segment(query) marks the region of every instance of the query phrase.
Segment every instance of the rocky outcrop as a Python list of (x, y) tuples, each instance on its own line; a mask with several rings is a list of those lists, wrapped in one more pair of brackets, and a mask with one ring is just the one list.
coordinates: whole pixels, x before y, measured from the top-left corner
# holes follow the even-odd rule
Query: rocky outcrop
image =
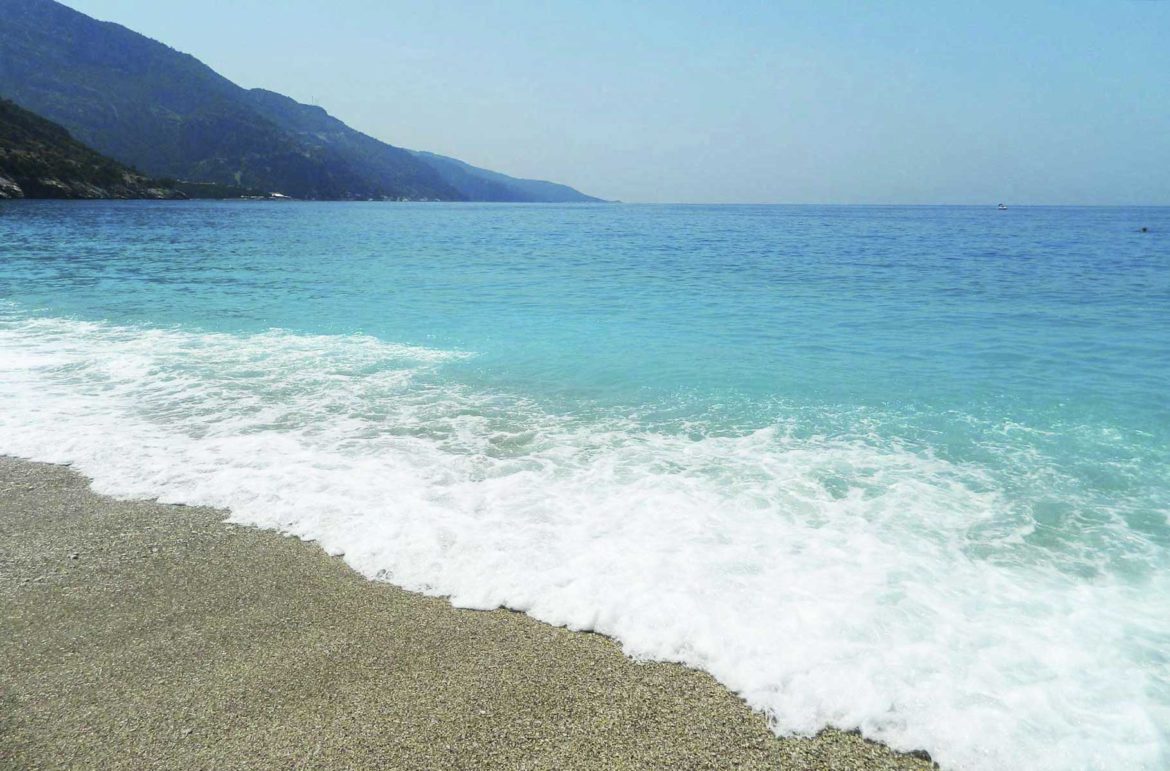
[(0, 199), (6, 199), (23, 198), (24, 194), (22, 188), (14, 181), (0, 174)]
[(176, 200), (187, 199), (186, 195), (176, 190), (160, 186), (145, 178), (127, 174), (123, 180), (107, 186), (97, 185), (83, 179), (71, 178), (43, 177), (24, 181), (23, 186), (8, 180), (15, 193), (11, 195), (4, 195), (4, 183), (0, 177), (0, 197), (17, 198), (80, 199), (137, 199)]
[(150, 179), (100, 154), (77, 141), (62, 127), (21, 108), (12, 102), (0, 99), (0, 198), (115, 199), (180, 199), (188, 197), (171, 185)]

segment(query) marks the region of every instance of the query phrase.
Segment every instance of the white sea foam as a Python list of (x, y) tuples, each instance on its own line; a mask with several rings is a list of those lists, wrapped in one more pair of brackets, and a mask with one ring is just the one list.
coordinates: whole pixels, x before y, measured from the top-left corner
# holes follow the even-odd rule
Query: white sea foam
[[(73, 464), (104, 494), (231, 508), (232, 519), (316, 540), (363, 573), (475, 608), (512, 607), (551, 623), (614, 635), (631, 656), (678, 661), (705, 669), (770, 716), (778, 732), (810, 734), (827, 725), (854, 728), (901, 749), (927, 748), (947, 769), (1150, 769), (1167, 767), (1170, 685), (1165, 645), (1170, 637), (1170, 583), (1164, 570), (1130, 581), (1100, 570), (1088, 579), (1059, 560), (1020, 556), (1028, 525), (1002, 516), (1013, 504), (993, 474), (867, 436), (800, 437), (781, 424), (739, 436), (653, 431), (632, 421), (551, 414), (521, 399), (477, 391), (442, 378), (442, 364), (462, 354), (387, 344), (369, 337), (313, 337), (280, 332), (235, 337), (12, 316), (0, 320), (0, 453)], [(1135, 534), (1134, 559), (1163, 559)]]

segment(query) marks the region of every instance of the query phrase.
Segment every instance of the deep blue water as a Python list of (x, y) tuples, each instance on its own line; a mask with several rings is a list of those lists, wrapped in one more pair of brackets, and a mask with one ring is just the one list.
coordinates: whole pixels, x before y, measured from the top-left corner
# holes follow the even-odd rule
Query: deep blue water
[(12, 202), (0, 205), (0, 452), (75, 463), (105, 492), (229, 506), (238, 519), (315, 538), (363, 572), (475, 607), (511, 606), (552, 622), (615, 634), (632, 654), (685, 661), (710, 671), (791, 732), (840, 724), (905, 748), (924, 747), (952, 767), (1161, 768), (1170, 760), (1170, 208), (556, 206), (266, 203)]

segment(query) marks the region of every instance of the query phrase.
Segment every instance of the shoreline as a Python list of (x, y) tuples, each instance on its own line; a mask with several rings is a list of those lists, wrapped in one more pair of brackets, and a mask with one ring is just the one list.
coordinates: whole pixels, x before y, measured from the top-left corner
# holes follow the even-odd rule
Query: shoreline
[(852, 733), (829, 729), (811, 738), (776, 738), (764, 718), (707, 674), (678, 664), (634, 662), (607, 636), (550, 626), (517, 612), (459, 610), (446, 601), (366, 579), (314, 544), (271, 531), (226, 524), (224, 510), (108, 498), (92, 492), (89, 480), (70, 468), (0, 456), (0, 659), (7, 662), (0, 674), (0, 764), (26, 768), (356, 767), (403, 768), (639, 768), (934, 769), (920, 754), (901, 754)]

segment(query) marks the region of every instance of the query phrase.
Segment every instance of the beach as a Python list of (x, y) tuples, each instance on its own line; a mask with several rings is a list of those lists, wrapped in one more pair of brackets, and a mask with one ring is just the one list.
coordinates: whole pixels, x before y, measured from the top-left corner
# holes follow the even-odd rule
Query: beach
[(470, 14), (461, 4), (295, 4), (0, 0), (0, 769), (577, 769), (941, 769), (947, 771), (1170, 771), (1170, 174), (1169, 112), (1170, 2), (1035, 4), (1017, 9), (743, 4), (714, 12), (703, 4), (493, 3)]
[(88, 480), (65, 467), (0, 457), (0, 661), (0, 765), (9, 768), (590, 768), (928, 769), (929, 762), (832, 729), (814, 738), (776, 739), (765, 720), (706, 674), (673, 664), (633, 662), (609, 638), (550, 626), (510, 611), (469, 611), (383, 583), (368, 581), (315, 545), (267, 531), (225, 524), (223, 510), (111, 499), (91, 492)]

